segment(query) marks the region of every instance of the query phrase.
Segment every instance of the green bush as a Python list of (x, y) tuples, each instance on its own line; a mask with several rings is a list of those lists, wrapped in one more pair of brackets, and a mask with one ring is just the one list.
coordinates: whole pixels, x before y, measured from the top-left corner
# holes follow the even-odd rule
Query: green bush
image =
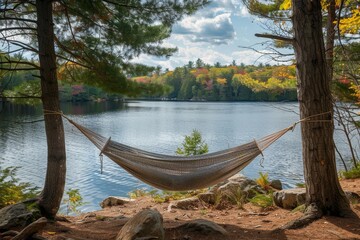
[(197, 130), (195, 128), (190, 136), (185, 136), (185, 138), (182, 144), (182, 147), (177, 148), (176, 153), (176, 154), (181, 155), (187, 156), (204, 154), (208, 152), (208, 146), (202, 139), (201, 133)]
[(72, 213), (70, 212), (76, 213), (80, 213), (81, 211), (77, 208), (84, 205), (83, 199), (79, 191), (79, 189), (72, 189), (70, 188), (66, 193), (68, 197), (63, 200), (63, 203), (67, 204), (67, 214)]
[(32, 187), (30, 183), (26, 183), (20, 182), (18, 178), (15, 177), (17, 173), (18, 167), (9, 167), (2, 169), (0, 167), (0, 209), (8, 205), (14, 204), (21, 201), (35, 197), (39, 192), (37, 187)]
[(344, 171), (340, 172), (341, 177), (345, 178), (346, 179), (351, 179), (360, 178), (360, 167), (356, 168), (357, 167), (353, 167), (353, 168), (347, 171)]
[(257, 194), (256, 196), (249, 200), (253, 204), (263, 208), (267, 208), (271, 206), (273, 206), (273, 199), (272, 194)]

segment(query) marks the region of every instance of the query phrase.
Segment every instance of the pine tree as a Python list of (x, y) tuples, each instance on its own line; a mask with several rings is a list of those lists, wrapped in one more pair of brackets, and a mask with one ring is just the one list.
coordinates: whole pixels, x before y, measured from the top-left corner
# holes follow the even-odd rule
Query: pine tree
[(0, 42), (7, 53), (31, 53), (36, 55), (39, 63), (1, 59), (0, 70), (16, 70), (21, 71), (38, 70), (41, 83), (41, 98), (43, 105), (48, 151), (48, 163), (44, 188), (39, 198), (39, 205), (43, 215), (52, 218), (57, 213), (64, 190), (66, 170), (66, 161), (64, 132), (61, 115), (53, 114), (61, 111), (59, 102), (57, 70), (60, 66), (67, 75), (74, 79), (83, 81), (88, 84), (101, 87), (105, 90), (132, 95), (149, 89), (127, 79), (127, 73), (134, 69), (129, 61), (141, 54), (168, 57), (177, 50), (173, 48), (166, 48), (161, 46), (162, 41), (170, 35), (172, 25), (184, 16), (191, 14), (206, 4), (206, 0), (175, 1), (143, 0), (120, 1), (102, 0), (58, 0), (5, 0), (0, 2), (0, 19), (1, 33)]

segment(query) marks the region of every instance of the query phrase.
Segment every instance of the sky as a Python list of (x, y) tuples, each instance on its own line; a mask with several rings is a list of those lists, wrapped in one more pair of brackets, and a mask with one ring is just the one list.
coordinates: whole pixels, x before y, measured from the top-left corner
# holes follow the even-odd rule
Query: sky
[(231, 64), (234, 59), (237, 64), (243, 63), (247, 65), (264, 63), (277, 64), (267, 57), (261, 57), (262, 54), (243, 47), (250, 47), (255, 46), (260, 52), (269, 52), (260, 44), (268, 40), (255, 37), (255, 33), (265, 33), (261, 20), (254, 16), (250, 15), (246, 7), (243, 5), (241, 0), (214, 0), (211, 4), (200, 10), (195, 14), (184, 18), (173, 27), (171, 37), (164, 41), (163, 46), (178, 48), (178, 52), (169, 58), (159, 58), (146, 55), (142, 55), (133, 61), (140, 63), (153, 66), (161, 66), (163, 70), (167, 68), (171, 70), (177, 67), (183, 66), (190, 61), (195, 62), (198, 58), (202, 59), (205, 63), (212, 64), (219, 62), (223, 65)]

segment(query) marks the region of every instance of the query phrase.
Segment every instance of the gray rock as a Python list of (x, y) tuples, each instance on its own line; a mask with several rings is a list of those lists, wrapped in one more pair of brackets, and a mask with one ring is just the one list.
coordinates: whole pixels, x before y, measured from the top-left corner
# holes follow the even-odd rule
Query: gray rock
[(227, 235), (228, 233), (224, 228), (213, 222), (207, 220), (201, 219), (196, 219), (181, 225), (178, 227), (176, 228), (187, 230), (185, 231), (197, 232), (208, 235), (212, 234), (216, 234)]
[(278, 191), (273, 193), (274, 199), (274, 203), (278, 206), (282, 208), (289, 209), (293, 209), (300, 205), (305, 204), (306, 192), (305, 188), (296, 188), (294, 189), (289, 189)]
[(123, 197), (109, 196), (109, 197), (103, 200), (100, 204), (101, 207), (104, 208), (114, 206), (125, 205), (123, 204), (129, 203), (135, 201), (134, 199), (127, 198)]
[(31, 206), (31, 202), (27, 202), (29, 203), (19, 203), (12, 205), (10, 205), (1, 209), (0, 210), (0, 230), (5, 230), (9, 229), (13, 227), (23, 227), (27, 225), (41, 217), (39, 210), (36, 208), (32, 208)]
[(280, 180), (273, 180), (270, 182), (270, 186), (273, 188), (278, 190), (282, 190), (283, 188), (282, 189), (282, 184)]
[(163, 240), (165, 235), (163, 227), (163, 219), (161, 215), (157, 210), (149, 209), (145, 209), (137, 214), (132, 218), (125, 224), (117, 235), (116, 240), (125, 240), (148, 239), (154, 239)]
[(255, 181), (248, 178), (242, 175), (238, 174), (230, 178), (222, 184), (222, 183), (215, 186), (213, 190), (213, 191), (227, 194), (225, 193), (242, 192), (247, 198), (251, 198), (253, 197), (258, 193), (265, 193), (265, 192)]
[(199, 199), (205, 203), (213, 205), (214, 203), (215, 205), (216, 197), (215, 193), (209, 191), (209, 192), (202, 193), (198, 195), (198, 199)]
[(175, 208), (186, 210), (191, 210), (196, 209), (199, 207), (200, 201), (198, 197), (192, 197), (188, 198), (174, 201), (171, 202), (168, 207), (168, 210), (172, 210), (170, 209)]

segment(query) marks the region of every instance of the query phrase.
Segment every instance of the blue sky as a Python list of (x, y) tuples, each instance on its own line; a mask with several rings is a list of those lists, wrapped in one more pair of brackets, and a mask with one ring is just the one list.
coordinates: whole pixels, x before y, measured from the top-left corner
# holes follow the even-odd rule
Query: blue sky
[[(239, 46), (251, 47), (255, 44), (264, 42), (266, 40), (255, 37), (254, 33), (261, 33), (265, 32), (261, 24), (261, 20), (250, 14), (240, 0), (221, 0), (214, 1), (209, 5), (199, 11), (194, 15), (186, 17), (176, 24), (173, 28), (172, 34), (170, 38), (164, 41), (164, 46), (174, 47), (178, 47), (178, 52), (168, 59), (142, 55), (134, 61), (141, 63), (154, 66), (160, 65), (163, 69), (167, 68), (172, 69), (176, 67), (185, 65), (190, 61), (196, 61), (197, 58), (201, 58), (205, 63), (213, 64), (216, 62), (223, 64), (230, 64), (234, 59), (237, 64), (244, 63), (244, 64), (275, 63), (266, 57), (259, 58), (261, 54), (249, 49), (240, 48)], [(261, 51), (266, 52), (265, 47), (260, 45), (256, 47)]]

